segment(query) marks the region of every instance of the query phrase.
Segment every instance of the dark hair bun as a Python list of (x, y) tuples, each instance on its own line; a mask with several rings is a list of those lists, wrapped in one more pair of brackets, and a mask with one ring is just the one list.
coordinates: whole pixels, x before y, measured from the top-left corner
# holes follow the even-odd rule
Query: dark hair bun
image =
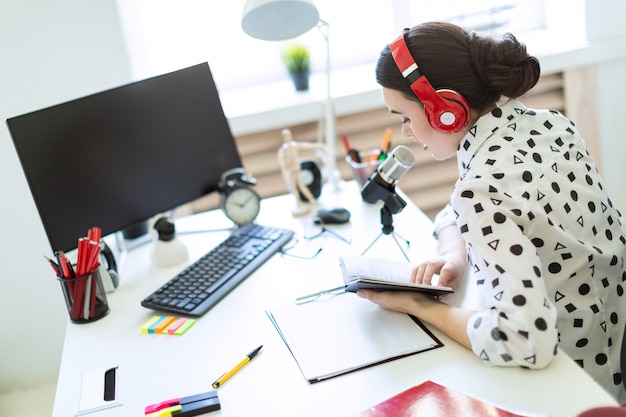
[(469, 34), (470, 44), (470, 54), (473, 68), (488, 89), (494, 93), (508, 97), (519, 97), (531, 89), (538, 81), (540, 74), (540, 65), (536, 58), (528, 54), (525, 45), (519, 42), (514, 35), (507, 33), (500, 39), (477, 35), (473, 32)]

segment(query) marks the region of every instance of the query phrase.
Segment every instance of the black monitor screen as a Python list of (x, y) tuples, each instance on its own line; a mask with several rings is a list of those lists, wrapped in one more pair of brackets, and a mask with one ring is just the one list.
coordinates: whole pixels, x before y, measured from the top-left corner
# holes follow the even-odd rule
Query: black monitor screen
[(223, 171), (241, 166), (240, 157), (223, 111), (208, 64), (203, 64), (133, 83), (6, 120), (52, 249), (68, 251), (76, 248), (78, 239), (92, 226), (100, 227), (104, 235), (124, 229), (216, 190)]

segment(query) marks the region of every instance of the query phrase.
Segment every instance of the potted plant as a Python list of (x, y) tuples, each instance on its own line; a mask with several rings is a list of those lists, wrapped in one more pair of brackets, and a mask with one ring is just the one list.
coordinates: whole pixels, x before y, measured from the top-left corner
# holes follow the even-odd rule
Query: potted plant
[(290, 43), (283, 48), (282, 55), (282, 59), (294, 83), (295, 89), (298, 91), (307, 91), (309, 88), (310, 64), (310, 54), (308, 48), (301, 44)]

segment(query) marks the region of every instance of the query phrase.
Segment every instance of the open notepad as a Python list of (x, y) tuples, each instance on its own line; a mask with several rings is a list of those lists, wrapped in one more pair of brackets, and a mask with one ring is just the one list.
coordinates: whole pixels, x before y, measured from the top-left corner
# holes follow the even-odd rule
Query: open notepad
[(346, 254), (339, 258), (344, 281), (346, 285), (345, 291), (351, 292), (355, 292), (359, 289), (394, 290), (411, 291), (416, 291), (435, 296), (453, 293), (452, 288), (443, 286), (419, 284), (409, 282), (414, 265), (410, 263), (357, 255), (351, 254)]
[(309, 303), (303, 304), (290, 303), (269, 309), (266, 312), (292, 354), (306, 380), (313, 383), (375, 365), (442, 346), (442, 343), (417, 320), (409, 315), (382, 309), (377, 305), (350, 293), (343, 293), (336, 295), (327, 295)]

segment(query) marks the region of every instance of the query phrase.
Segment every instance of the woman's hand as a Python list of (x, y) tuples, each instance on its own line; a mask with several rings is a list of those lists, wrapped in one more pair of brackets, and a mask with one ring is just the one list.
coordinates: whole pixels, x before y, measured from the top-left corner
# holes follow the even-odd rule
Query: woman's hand
[(412, 271), (411, 282), (432, 285), (433, 275), (439, 274), (438, 286), (448, 286), (454, 289), (458, 288), (464, 276), (467, 260), (465, 242), (460, 233), (456, 227), (447, 227), (440, 230), (438, 238), (439, 244), (438, 250), (439, 254), (437, 257), (421, 263)]
[(437, 257), (421, 263), (412, 271), (411, 281), (420, 284), (427, 284), (431, 286), (434, 274), (439, 274), (438, 286), (448, 286), (454, 289), (458, 288), (464, 275), (466, 266), (465, 258), (457, 255), (449, 255)]

